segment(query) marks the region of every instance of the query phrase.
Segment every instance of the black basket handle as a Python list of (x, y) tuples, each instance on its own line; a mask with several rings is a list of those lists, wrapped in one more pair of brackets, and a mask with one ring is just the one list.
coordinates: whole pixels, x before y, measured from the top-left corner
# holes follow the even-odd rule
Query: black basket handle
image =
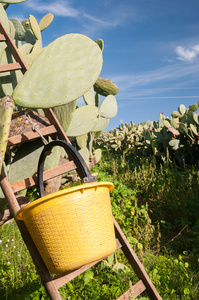
[(81, 179), (83, 183), (95, 181), (97, 181), (96, 177), (91, 175), (90, 171), (87, 165), (82, 157), (76, 149), (69, 143), (65, 141), (61, 140), (57, 140), (49, 143), (45, 145), (43, 150), (41, 153), (38, 164), (38, 172), (37, 170), (38, 178), (38, 190), (40, 197), (41, 197), (45, 196), (43, 180), (43, 169), (45, 160), (47, 155), (49, 155), (49, 152), (51, 152), (52, 148), (56, 146), (60, 146), (64, 148), (70, 160), (73, 159), (75, 164), (77, 167), (77, 172)]

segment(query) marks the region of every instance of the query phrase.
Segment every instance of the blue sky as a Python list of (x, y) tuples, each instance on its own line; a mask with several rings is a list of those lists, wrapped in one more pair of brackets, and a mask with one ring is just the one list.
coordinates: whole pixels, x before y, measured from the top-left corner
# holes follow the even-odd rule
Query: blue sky
[(100, 77), (109, 79), (118, 85), (120, 91), (116, 96), (118, 104), (118, 115), (111, 120), (107, 129), (112, 129), (119, 126), (121, 120), (128, 123), (131, 121), (137, 124), (148, 120), (157, 121), (161, 112), (170, 117), (173, 110), (177, 110), (179, 105), (183, 103), (186, 107), (199, 101), (199, 0), (193, 0), (101, 0), (58, 0), (29, 0), (25, 2), (8, 6), (7, 13), (10, 20), (14, 16), (22, 21), (31, 14), (35, 16), (38, 21), (46, 14), (50, 12), (54, 14), (54, 19), (50, 26), (42, 33), (44, 47), (62, 35), (75, 32), (84, 34), (95, 40), (99, 38), (104, 40), (105, 47), (103, 53), (104, 62)]

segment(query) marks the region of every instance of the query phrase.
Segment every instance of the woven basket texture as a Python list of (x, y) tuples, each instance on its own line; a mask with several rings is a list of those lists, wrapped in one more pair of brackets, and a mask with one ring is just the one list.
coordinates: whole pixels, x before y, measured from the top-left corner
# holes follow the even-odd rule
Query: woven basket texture
[(31, 235), (34, 242), (50, 272), (54, 274), (59, 274), (76, 269), (84, 265), (98, 260), (107, 257), (116, 250), (116, 243), (113, 222), (110, 198), (108, 185), (102, 185), (88, 188), (81, 188), (69, 194), (53, 197), (48, 201), (40, 205), (23, 211), (23, 217), (25, 224)]

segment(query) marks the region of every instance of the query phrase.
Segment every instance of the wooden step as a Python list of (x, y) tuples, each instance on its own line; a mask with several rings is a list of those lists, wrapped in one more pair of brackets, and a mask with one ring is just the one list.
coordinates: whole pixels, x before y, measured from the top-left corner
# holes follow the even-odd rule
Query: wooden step
[[(67, 161), (67, 162), (50, 170), (44, 171), (43, 176), (43, 181), (45, 181), (53, 178), (76, 169), (76, 166), (73, 161)], [(31, 177), (11, 184), (12, 189), (14, 193), (18, 192), (27, 188), (37, 185), (37, 174), (36, 174)]]
[(136, 297), (143, 293), (146, 289), (145, 285), (143, 284), (142, 280), (139, 280), (139, 281), (123, 294), (118, 298), (116, 299), (119, 300), (123, 300), (136, 299)]
[(0, 42), (5, 42), (6, 40), (5, 36), (2, 34), (0, 34)]
[(10, 64), (0, 65), (0, 73), (6, 72), (8, 71), (21, 70), (22, 68), (20, 64), (21, 63), (8, 63)]
[[(19, 144), (36, 139), (40, 137), (40, 136), (37, 132), (31, 131), (27, 132), (25, 132), (25, 133), (10, 137), (9, 137), (7, 146), (9, 147), (12, 146)], [(52, 126), (49, 126), (39, 129), (40, 133), (44, 136), (51, 135), (55, 133), (57, 133), (57, 131), (54, 125), (50, 125)]]

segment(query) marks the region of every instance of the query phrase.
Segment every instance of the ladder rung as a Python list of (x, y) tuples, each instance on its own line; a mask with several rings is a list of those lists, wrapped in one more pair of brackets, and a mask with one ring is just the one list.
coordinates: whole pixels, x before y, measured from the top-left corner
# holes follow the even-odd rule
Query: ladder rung
[(5, 36), (2, 34), (0, 34), (0, 42), (5, 42), (6, 40)]
[(21, 70), (22, 68), (20, 64), (21, 63), (8, 63), (10, 64), (0, 65), (0, 73), (6, 72), (8, 71)]
[[(20, 144), (27, 141), (33, 140), (41, 136), (36, 132), (30, 131), (29, 132), (23, 133), (24, 134), (14, 136), (9, 138), (8, 141), (8, 147), (11, 147), (9, 146)], [(57, 131), (54, 125), (50, 125), (52, 126), (49, 126), (39, 129), (41, 134), (44, 136), (53, 134), (57, 132)]]
[[(43, 173), (43, 180), (45, 181), (51, 179), (60, 175), (76, 169), (76, 166), (73, 161), (67, 161), (67, 162), (55, 168), (48, 170)], [(15, 193), (25, 189), (34, 186), (36, 183), (37, 185), (37, 175), (34, 175), (34, 176), (11, 184), (13, 192)]]
[[(90, 268), (102, 260), (99, 260), (92, 263), (86, 265), (76, 270), (71, 272), (64, 275), (64, 274), (59, 275), (54, 278), (53, 279), (54, 282), (57, 288), (59, 288), (66, 284), (66, 283), (70, 281)], [(116, 249), (117, 251), (120, 247), (121, 249), (121, 245), (118, 239), (116, 239)]]
[(142, 281), (143, 280), (139, 280), (136, 284), (132, 286), (132, 288), (128, 290), (118, 298), (116, 299), (119, 300), (129, 300), (130, 298), (131, 295), (132, 299), (134, 299), (141, 294), (146, 290), (146, 288)]

